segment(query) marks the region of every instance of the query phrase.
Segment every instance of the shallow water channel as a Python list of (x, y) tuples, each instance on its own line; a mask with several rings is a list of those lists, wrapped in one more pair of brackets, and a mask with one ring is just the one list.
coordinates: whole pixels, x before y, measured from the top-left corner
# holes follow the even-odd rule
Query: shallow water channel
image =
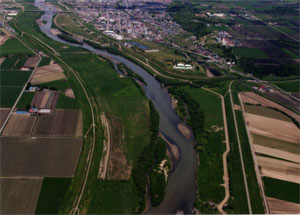
[(50, 33), (52, 21), (55, 14), (55, 6), (46, 5), (43, 0), (36, 0), (35, 4), (41, 11), (46, 11), (44, 15), (42, 15), (41, 20), (47, 21), (47, 23), (39, 26), (42, 32), (52, 39), (72, 46), (81, 47), (101, 56), (123, 63), (134, 72), (143, 78), (147, 85), (143, 88), (148, 99), (150, 99), (153, 103), (160, 116), (159, 130), (169, 141), (169, 142), (178, 146), (180, 153), (180, 158), (176, 164), (175, 168), (169, 176), (164, 200), (161, 205), (150, 209), (147, 213), (167, 214), (174, 213), (178, 210), (182, 210), (186, 213), (191, 213), (194, 199), (195, 197), (195, 174), (197, 166), (197, 157), (194, 149), (193, 138), (188, 139), (179, 132), (177, 128), (178, 123), (182, 122), (172, 109), (171, 106), (171, 100), (166, 90), (162, 89), (160, 83), (146, 71), (139, 66), (129, 60), (119, 56), (95, 49), (87, 44), (80, 45), (67, 42)]

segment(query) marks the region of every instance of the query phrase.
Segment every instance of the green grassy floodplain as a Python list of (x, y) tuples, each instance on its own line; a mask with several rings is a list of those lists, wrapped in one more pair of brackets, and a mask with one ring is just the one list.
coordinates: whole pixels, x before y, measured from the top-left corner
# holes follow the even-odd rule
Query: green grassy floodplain
[(208, 200), (217, 204), (221, 202), (225, 196), (225, 188), (219, 185), (223, 183), (223, 166), (222, 155), (225, 150), (225, 145), (223, 142), (224, 138), (224, 130), (214, 131), (213, 126), (217, 126), (217, 128), (223, 128), (223, 119), (221, 101), (218, 96), (199, 88), (183, 87), (183, 89), (187, 92), (199, 103), (200, 107), (204, 114), (205, 118), (205, 126), (207, 138), (202, 140), (200, 145), (196, 148), (198, 152), (198, 156), (200, 164), (197, 174), (197, 193), (194, 205), (203, 213), (218, 213), (218, 211), (210, 206), (209, 207)]
[[(97, 126), (101, 127), (100, 120), (100, 110), (116, 116), (122, 120), (125, 130), (126, 157), (134, 166), (138, 156), (143, 148), (149, 141), (149, 112), (148, 101), (138, 88), (127, 78), (119, 78), (117, 74), (108, 62), (99, 60), (96, 55), (90, 54), (86, 55), (73, 55), (63, 56), (63, 59), (73, 68), (77, 71), (82, 81), (86, 88), (95, 109), (96, 119)], [(95, 154), (86, 188), (80, 206), (81, 212), (92, 213), (136, 213), (139, 201), (136, 189), (132, 179), (128, 181), (104, 181), (97, 178), (99, 165), (102, 152), (102, 144), (103, 138), (101, 130), (96, 137)], [(88, 144), (83, 149), (81, 153), (81, 157), (74, 177), (66, 193), (64, 194), (65, 198), (58, 209), (58, 213), (69, 213), (73, 207), (73, 202), (78, 192), (82, 178), (82, 172), (85, 166), (85, 158), (87, 154), (91, 139), (91, 134), (90, 132), (85, 142)], [(86, 132), (90, 124), (86, 122), (85, 117), (91, 114), (83, 96), (78, 95), (81, 90), (77, 83), (71, 75), (68, 79), (70, 85), (74, 91), (75, 95), (79, 102), (81, 108), (86, 107), (83, 111), (84, 133)], [(43, 202), (47, 204), (46, 198)]]

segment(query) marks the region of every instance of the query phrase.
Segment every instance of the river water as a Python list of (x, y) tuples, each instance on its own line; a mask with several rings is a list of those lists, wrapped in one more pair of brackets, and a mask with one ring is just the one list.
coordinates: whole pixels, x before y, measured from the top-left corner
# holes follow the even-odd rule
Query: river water
[(41, 31), (49, 37), (54, 40), (70, 45), (84, 48), (94, 53), (113, 60), (123, 63), (134, 72), (141, 76), (147, 84), (144, 88), (147, 98), (151, 100), (153, 103), (160, 116), (159, 130), (172, 144), (176, 144), (178, 146), (180, 153), (180, 158), (176, 165), (176, 167), (169, 176), (164, 201), (158, 206), (150, 209), (147, 213), (156, 214), (167, 214), (174, 213), (178, 210), (182, 210), (185, 213), (191, 213), (195, 196), (195, 175), (197, 167), (197, 157), (193, 145), (194, 147), (193, 139), (188, 139), (181, 134), (177, 129), (177, 125), (182, 122), (172, 109), (171, 106), (171, 101), (170, 97), (166, 91), (162, 89), (160, 83), (151, 75), (139, 66), (129, 60), (119, 56), (95, 49), (87, 44), (80, 45), (67, 42), (50, 33), (51, 25), (55, 12), (49, 12), (51, 11), (55, 11), (55, 6), (46, 5), (43, 0), (36, 0), (35, 5), (41, 10), (48, 11), (40, 18), (48, 23), (40, 26)]

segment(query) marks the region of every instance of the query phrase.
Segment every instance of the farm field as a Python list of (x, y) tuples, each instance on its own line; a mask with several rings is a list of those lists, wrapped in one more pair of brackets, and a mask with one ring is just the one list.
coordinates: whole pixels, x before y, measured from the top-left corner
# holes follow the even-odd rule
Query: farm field
[(20, 42), (17, 39), (13, 38), (12, 39), (8, 39), (1, 47), (0, 45), (1, 53), (0, 51), (0, 56), (17, 55), (15, 54), (22, 55), (26, 55), (30, 56), (35, 54), (33, 53)]
[(1, 65), (0, 67), (2, 71), (5, 70), (13, 71), (14, 70), (20, 70), (23, 66), (25, 63), (27, 59), (27, 57), (23, 55), (21, 56), (12, 56), (5, 58), (5, 59)]
[(43, 180), (42, 178), (31, 179), (25, 178), (19, 177), (21, 178), (0, 178), (0, 196), (1, 194), (0, 205), (1, 203), (0, 212), (2, 214), (34, 214)]
[(50, 82), (63, 79), (66, 79), (66, 77), (63, 72), (63, 69), (57, 64), (50, 64), (50, 65), (39, 67), (38, 67), (33, 76), (30, 82), (30, 83), (34, 85), (43, 83)]
[(299, 179), (300, 171), (300, 164), (298, 163), (294, 163), (280, 160), (261, 156), (257, 156), (258, 165), (262, 168), (260, 169), (262, 177), (266, 176), (267, 177), (274, 178), (282, 180), (300, 184), (300, 177)]
[(50, 109), (54, 109), (55, 108), (59, 98), (60, 92), (55, 91), (43, 90), (45, 91), (40, 91), (36, 92), (32, 100), (31, 105), (33, 107)]
[(282, 93), (271, 93), (267, 92), (266, 95), (270, 98), (281, 104), (286, 105), (296, 111), (299, 112), (300, 108), (300, 103), (297, 101), (286, 95)]
[(73, 176), (78, 157), (81, 149), (82, 142), (82, 138), (38, 138), (0, 137), (1, 151), (1, 176), (37, 176), (44, 177), (42, 176), (55, 177), (69, 177)]
[(1, 85), (0, 90), (0, 107), (3, 108), (7, 108), (12, 107), (20, 93), (22, 89), (22, 87), (2, 87)]
[(291, 122), (287, 122), (282, 120), (273, 119), (268, 117), (261, 116), (254, 114), (246, 113), (246, 118), (249, 128), (250, 132), (256, 134), (265, 136), (281, 140), (295, 143), (299, 143), (300, 139), (299, 135), (299, 130), (295, 124)]
[(272, 197), (267, 197), (267, 200), (271, 215), (272, 214), (299, 214), (300, 208), (300, 204), (290, 202), (281, 200), (280, 199), (270, 198)]
[(280, 105), (265, 98), (252, 92), (244, 92), (240, 93), (240, 95), (241, 98), (244, 103), (257, 104), (255, 105), (259, 104), (265, 107), (270, 107), (275, 108), (286, 113), (295, 119), (299, 122), (300, 122), (300, 118), (299, 115)]
[(16, 107), (19, 110), (28, 110), (34, 96), (35, 96), (35, 92), (24, 92), (21, 97)]
[[(300, 184), (299, 176), (300, 172), (299, 145), (299, 128), (288, 118), (282, 113), (278, 112), (274, 112), (274, 110), (258, 106), (250, 106), (246, 105), (244, 110), (246, 111), (244, 115), (250, 134), (250, 141), (253, 146), (260, 174), (264, 182), (264, 189), (267, 197), (272, 197), (289, 201), (294, 198), (286, 198), (286, 195), (277, 186), (287, 184), (285, 191), (288, 195), (295, 196), (299, 195), (299, 189), (295, 189), (297, 185), (292, 188), (292, 184)], [(285, 213), (289, 212), (288, 208), (284, 210), (279, 201), (273, 201), (267, 199), (268, 206), (270, 210), (280, 210)], [(249, 102), (248, 98), (243, 96), (241, 92), (240, 97), (243, 103)], [(270, 105), (270, 102), (266, 99), (260, 99), (263, 100), (263, 105), (267, 104)], [(257, 102), (253, 98), (252, 103)], [(252, 94), (252, 98), (256, 97)], [(276, 187), (272, 185), (278, 184)]]
[(30, 136), (37, 120), (37, 116), (33, 116), (21, 114), (12, 114), (3, 132), (3, 135), (6, 136)]
[(39, 61), (39, 57), (29, 57), (26, 61), (24, 65), (24, 67), (30, 67), (34, 68), (38, 62)]
[(300, 80), (297, 80), (293, 81), (283, 81), (275, 82), (271, 82), (272, 84), (277, 86), (282, 89), (288, 92), (294, 92), (298, 93), (300, 90)]
[(0, 74), (0, 85), (2, 86), (6, 86), (23, 87), (25, 83), (26, 83), (28, 79), (31, 74), (31, 71), (1, 71)]
[(267, 54), (263, 51), (261, 49), (255, 48), (234, 48), (234, 52), (237, 56), (241, 57), (254, 58), (266, 59), (269, 58)]
[(82, 136), (82, 118), (80, 110), (74, 109), (53, 109), (50, 114), (44, 114), (40, 116), (38, 116), (38, 119), (34, 129), (31, 135), (38, 136)]
[(0, 108), (0, 126), (1, 128), (3, 124), (10, 111), (10, 108)]
[(285, 115), (284, 115), (278, 111), (274, 110), (273, 109), (261, 106), (251, 105), (247, 105), (247, 103), (244, 107), (246, 112), (250, 114), (256, 114), (254, 115), (264, 116), (270, 118), (281, 120), (288, 122), (292, 122), (290, 118)]

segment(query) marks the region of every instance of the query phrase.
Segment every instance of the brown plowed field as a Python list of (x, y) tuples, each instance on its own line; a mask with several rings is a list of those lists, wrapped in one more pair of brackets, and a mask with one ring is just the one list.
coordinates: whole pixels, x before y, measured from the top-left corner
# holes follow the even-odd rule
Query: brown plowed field
[(0, 108), (0, 126), (1, 128), (3, 124), (10, 111), (10, 108)]
[(39, 60), (39, 58), (37, 57), (29, 57), (26, 61), (24, 65), (24, 67), (35, 67)]
[(82, 142), (82, 138), (40, 138), (0, 137), (0, 152), (1, 176), (34, 176), (57, 177), (69, 177), (73, 176), (78, 157), (80, 153)]
[(274, 149), (270, 147), (265, 147), (260, 145), (254, 144), (254, 150), (256, 153), (268, 155), (274, 157), (283, 159), (294, 162), (299, 163), (300, 163), (300, 159), (299, 154), (292, 153), (284, 151), (278, 149)]
[(300, 204), (289, 202), (273, 198), (267, 197), (267, 201), (270, 211), (271, 214), (300, 214)]
[(263, 97), (256, 94), (252, 92), (241, 92), (240, 95), (243, 102), (244, 103), (256, 104), (260, 104), (263, 106), (268, 107), (272, 107), (280, 110), (286, 113), (295, 119), (299, 122), (300, 122), (300, 116), (297, 114), (282, 106)]
[(57, 103), (60, 93), (56, 91), (37, 91), (31, 103), (31, 106), (34, 106), (40, 108), (53, 109), (56, 107)]
[(266, 157), (262, 156), (257, 156), (258, 164), (261, 168), (260, 171), (261, 169), (262, 176), (265, 176), (291, 182), (300, 184), (300, 177), (299, 179), (300, 173), (300, 164), (285, 161)]
[(30, 82), (33, 84), (37, 84), (44, 83), (48, 82), (62, 79), (66, 79), (66, 77), (63, 72), (63, 69), (57, 64), (50, 64), (50, 65), (39, 67), (34, 74)]
[(33, 116), (20, 114), (12, 114), (3, 132), (3, 135), (8, 136), (24, 136), (22, 135), (28, 136), (30, 135), (37, 119), (37, 116)]
[(0, 214), (34, 214), (42, 184), (43, 179), (35, 179), (13, 178), (0, 178), (0, 189), (1, 201)]
[(246, 113), (245, 115), (246, 115), (247, 124), (249, 127), (250, 132), (256, 134), (286, 141), (294, 143), (300, 143), (299, 130), (294, 123), (262, 116), (253, 114)]
[(35, 136), (82, 136), (82, 129), (77, 129), (78, 127), (78, 123), (82, 123), (81, 117), (80, 110), (74, 109), (53, 109), (50, 114), (43, 114), (39, 116), (36, 125), (32, 134)]

